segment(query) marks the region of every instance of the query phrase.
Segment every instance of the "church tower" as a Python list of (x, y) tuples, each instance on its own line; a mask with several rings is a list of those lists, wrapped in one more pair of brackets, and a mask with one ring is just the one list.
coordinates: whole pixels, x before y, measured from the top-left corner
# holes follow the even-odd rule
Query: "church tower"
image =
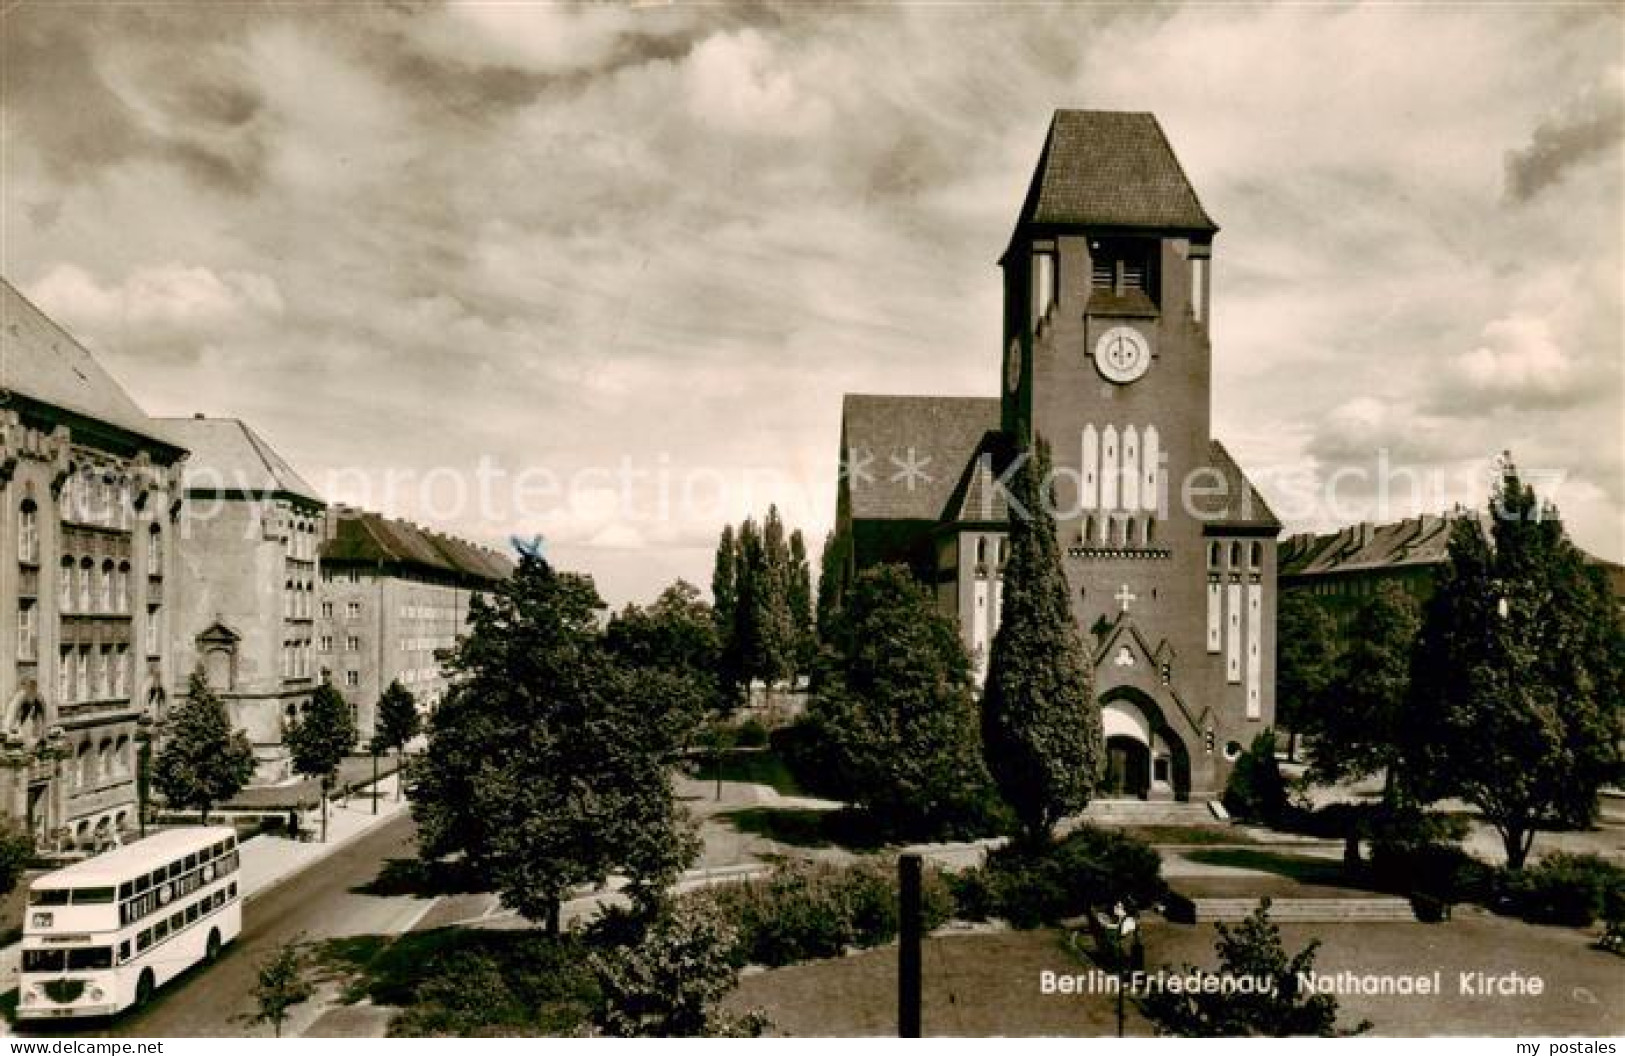
[(1019, 444), (1047, 440), (1055, 469), (1056, 518), (1079, 628), (1097, 653), (1096, 691), (1102, 701), (1111, 768), (1109, 792), (1159, 796), (1214, 795), (1232, 757), (1272, 720), (1274, 538), (1280, 526), (1211, 435), (1210, 267), (1216, 227), (1197, 197), (1154, 116), (1143, 113), (1060, 111), (1054, 117), (1002, 265), (1005, 291), (1001, 426)]
[(1273, 721), (1276, 518), (1210, 430), (1212, 363), (1210, 269), (1216, 230), (1152, 114), (1060, 110), (1056, 112), (1002, 263), (1005, 297), (997, 398), (848, 394), (843, 405), (835, 532), (849, 575), (878, 563), (906, 563), (956, 618), (975, 669), (983, 676), (999, 628), (1009, 511), (1001, 485), (1008, 452), (1043, 438), (1052, 452), (1055, 513), (1074, 619), (1092, 656), (1108, 756), (1105, 796), (1202, 800), (1220, 797), (1233, 760)]

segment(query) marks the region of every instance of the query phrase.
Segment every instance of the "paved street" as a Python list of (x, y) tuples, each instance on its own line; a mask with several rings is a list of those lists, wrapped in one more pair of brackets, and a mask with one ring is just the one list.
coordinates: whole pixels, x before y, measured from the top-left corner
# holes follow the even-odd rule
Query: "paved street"
[(397, 933), (409, 929), (432, 902), (408, 897), (379, 897), (355, 892), (375, 878), (383, 860), (415, 855), (414, 830), (409, 816), (401, 815), (335, 853), (332, 857), (249, 902), (244, 910), (244, 932), (215, 966), (191, 973), (161, 990), (150, 1009), (81, 1033), (137, 1037), (235, 1036), (269, 1034), (265, 1026), (250, 1027), (244, 1019), (254, 1011), (251, 994), (258, 962), (277, 945), (298, 937), (318, 939), (349, 935)]

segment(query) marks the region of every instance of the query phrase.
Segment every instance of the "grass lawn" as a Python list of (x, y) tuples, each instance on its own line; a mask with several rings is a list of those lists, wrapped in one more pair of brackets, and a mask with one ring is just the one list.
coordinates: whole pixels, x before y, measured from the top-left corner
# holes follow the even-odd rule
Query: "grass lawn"
[(1256, 837), (1245, 829), (1238, 826), (1225, 827), (1162, 825), (1123, 827), (1119, 826), (1103, 825), (1099, 827), (1114, 829), (1154, 845), (1167, 846), (1206, 846), (1213, 845), (1226, 846), (1258, 843)]
[[(1625, 959), (1589, 948), (1595, 938), (1585, 930), (1534, 925), (1473, 909), (1458, 909), (1452, 921), (1433, 925), (1373, 922), (1341, 924), (1281, 924), (1280, 929), (1289, 954), (1297, 952), (1315, 937), (1322, 941), (1314, 970), (1323, 975), (1343, 971), (1396, 975), (1441, 972), (1442, 993), (1436, 996), (1343, 996), (1339, 1022), (1346, 1026), (1368, 1018), (1379, 1036), (1487, 1035), (1492, 1036), (1611, 1036), (1625, 1032)], [(1184, 926), (1148, 919), (1144, 931), (1149, 963), (1215, 965), (1213, 925)], [(1541, 996), (1482, 996), (1460, 993), (1458, 972), (1478, 972), (1540, 975), (1545, 988)]]
[[(1073, 976), (1089, 969), (1068, 947), (1063, 933), (1056, 930), (964, 934), (926, 939), (923, 950), (922, 1027), (931, 1036), (1115, 1036), (1116, 1002), (1108, 995), (1043, 995), (1040, 990), (1040, 973), (1046, 970)], [(771, 1021), (771, 1034), (789, 1036), (895, 1036), (897, 949), (895, 945), (838, 959), (787, 967), (745, 976), (727, 1004), (736, 1011), (761, 1008)], [(1151, 1026), (1130, 1006), (1127, 1027), (1129, 1036), (1150, 1036)]]
[[(721, 779), (726, 782), (734, 782), (767, 785), (783, 796), (802, 796), (804, 792), (776, 753), (766, 749), (733, 749), (723, 753), (720, 758)], [(718, 767), (707, 753), (694, 756), (696, 780), (716, 782)]]
[(584, 964), (585, 949), (569, 938), (555, 942), (536, 930), (508, 931), (439, 928), (395, 937), (363, 936), (328, 940), (317, 946), (317, 959), (325, 971), (344, 985), (343, 1001), (350, 1005), (367, 997), (374, 1004), (402, 1009), (390, 1023), (390, 1036), (550, 1036), (582, 1034), (586, 1029), (596, 987)]
[[(1591, 949), (1592, 936), (1578, 929), (1540, 927), (1479, 912), (1458, 913), (1454, 921), (1436, 925), (1385, 923), (1280, 925), (1289, 954), (1318, 937), (1322, 942), (1315, 968), (1319, 973), (1441, 974), (1442, 992), (1439, 996), (1345, 996), (1340, 999), (1340, 1024), (1347, 1027), (1367, 1018), (1377, 1036), (1486, 1035), (1613, 1036), (1625, 1031), (1625, 974), (1620, 957)], [(1066, 947), (1061, 932), (1043, 930), (940, 936), (927, 940), (924, 952), (924, 1028), (931, 1035), (984, 1036), (1101, 1036), (1115, 1034), (1115, 1006), (1109, 996), (1042, 995), (1039, 972), (1079, 973), (1088, 970)], [(896, 946), (838, 959), (747, 975), (727, 1003), (737, 1011), (760, 1007), (772, 1019), (774, 1033), (792, 1036), (878, 1036), (895, 1034)], [(1216, 931), (1212, 925), (1182, 926), (1151, 919), (1143, 927), (1150, 967), (1191, 963), (1211, 968)], [(1461, 992), (1458, 972), (1540, 975), (1545, 991), (1539, 996), (1481, 996)], [(1127, 1033), (1144, 1036), (1154, 1030), (1131, 1008)]]

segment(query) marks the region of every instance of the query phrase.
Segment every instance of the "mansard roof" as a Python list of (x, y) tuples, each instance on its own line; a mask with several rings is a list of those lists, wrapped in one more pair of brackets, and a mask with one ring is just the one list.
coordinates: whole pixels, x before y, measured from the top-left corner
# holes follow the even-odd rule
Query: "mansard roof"
[(997, 398), (967, 397), (848, 395), (843, 400), (841, 467), (841, 487), (849, 502), (850, 515), (857, 520), (906, 520), (936, 522), (958, 516), (951, 503), (984, 440), (1000, 427), (1001, 401)]
[(170, 418), (162, 420), (165, 430), (193, 452), (185, 464), (185, 486), (194, 493), (244, 493), (256, 495), (288, 495), (319, 505), (325, 505), (315, 488), (307, 482), (257, 433), (242, 421), (234, 418), (209, 418), (195, 416), (190, 418)]
[(1472, 515), (1459, 512), (1453, 516), (1426, 515), (1381, 525), (1366, 522), (1350, 525), (1331, 533), (1302, 533), (1291, 536), (1283, 542), (1280, 553), (1280, 572), (1282, 576), (1309, 575), (1421, 566), (1440, 564), (1447, 560), (1451, 524), (1455, 517)]
[(510, 578), (515, 567), (510, 560), (496, 551), (404, 521), (340, 505), (330, 510), (331, 537), (322, 546), (321, 559), (324, 564), (354, 564), (385, 565), (493, 582)]
[(1170, 230), (1208, 237), (1219, 229), (1204, 209), (1155, 116), (1149, 113), (1084, 110), (1057, 110), (1054, 115), (1017, 223), (1017, 229), (1039, 226)]
[(135, 402), (86, 347), (34, 305), (6, 280), (0, 277), (0, 396), (15, 394), (33, 402), (67, 412), (77, 417), (108, 425), (137, 438), (156, 442), (162, 448), (179, 452), (157, 424)]

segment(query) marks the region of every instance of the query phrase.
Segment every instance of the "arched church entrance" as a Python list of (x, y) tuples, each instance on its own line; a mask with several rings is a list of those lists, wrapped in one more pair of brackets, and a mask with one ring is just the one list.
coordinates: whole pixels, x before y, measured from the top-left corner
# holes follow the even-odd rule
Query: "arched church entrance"
[(1101, 711), (1106, 763), (1102, 794), (1108, 797), (1173, 800), (1188, 798), (1190, 783), (1188, 754), (1178, 735), (1168, 728), (1154, 702), (1133, 687), (1119, 687), (1108, 692), (1102, 700)]
[(1102, 722), (1106, 755), (1106, 771), (1103, 790), (1105, 795), (1118, 798), (1146, 798), (1150, 788), (1151, 764), (1151, 726), (1145, 714), (1131, 702), (1119, 699), (1106, 702), (1102, 707)]

